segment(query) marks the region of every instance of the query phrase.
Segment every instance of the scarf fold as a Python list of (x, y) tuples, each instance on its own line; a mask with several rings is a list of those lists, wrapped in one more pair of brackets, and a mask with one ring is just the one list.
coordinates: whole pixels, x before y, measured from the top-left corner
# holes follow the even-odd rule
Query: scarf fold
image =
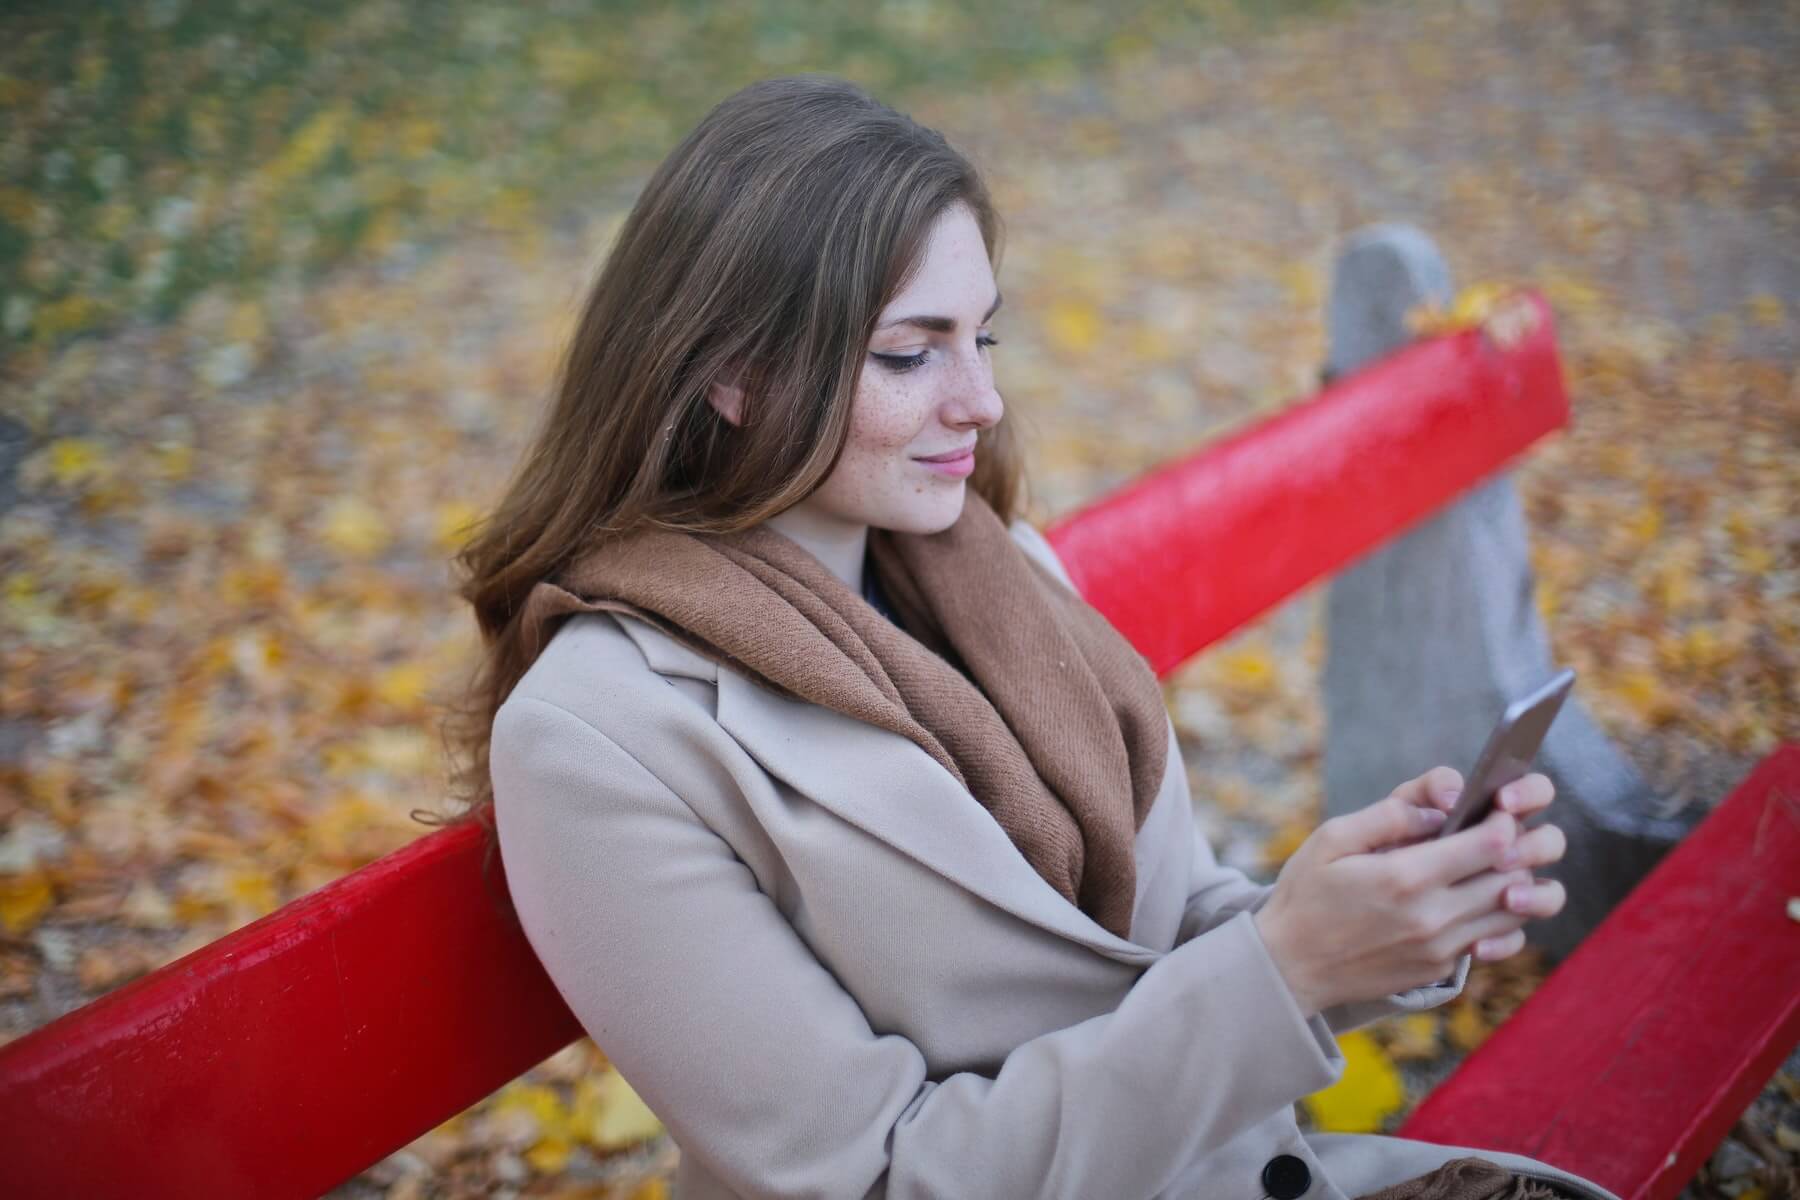
[(1363, 1196), (1357, 1200), (1559, 1200), (1572, 1195), (1557, 1185), (1516, 1173), (1490, 1160), (1469, 1156), (1448, 1161), (1426, 1174)]
[(520, 618), (526, 655), (534, 660), (563, 618), (576, 612), (613, 611), (635, 615), (705, 656), (783, 695), (807, 701), (905, 736), (933, 757), (989, 812), (1041, 878), (1108, 931), (1127, 939), (1135, 900), (1135, 838), (1162, 784), (1167, 764), (1167, 715), (1161, 688), (1146, 659), (1094, 609), (1024, 551), (984, 499), (970, 489), (957, 522), (929, 536), (870, 528), (867, 559), (901, 624), (891, 622), (801, 546), (766, 525), (727, 535), (643, 529), (602, 544), (532, 590)]

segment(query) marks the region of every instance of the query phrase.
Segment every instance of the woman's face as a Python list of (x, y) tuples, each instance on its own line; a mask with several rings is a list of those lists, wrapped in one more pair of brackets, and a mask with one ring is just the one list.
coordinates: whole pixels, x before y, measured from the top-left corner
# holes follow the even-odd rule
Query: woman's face
[(910, 533), (934, 533), (951, 526), (961, 514), (973, 453), (939, 466), (919, 460), (973, 448), (978, 430), (997, 424), (1004, 405), (994, 386), (987, 325), (999, 305), (999, 295), (977, 222), (967, 206), (957, 202), (934, 222), (921, 265), (911, 282), (883, 309), (869, 343), (853, 403), (848, 441), (830, 477), (795, 508), (810, 509), (810, 516)]

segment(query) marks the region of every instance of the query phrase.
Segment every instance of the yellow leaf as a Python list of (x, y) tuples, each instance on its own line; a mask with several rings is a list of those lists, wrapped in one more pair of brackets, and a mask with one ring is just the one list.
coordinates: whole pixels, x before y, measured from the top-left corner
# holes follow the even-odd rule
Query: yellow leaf
[(1304, 1098), (1303, 1102), (1318, 1129), (1324, 1132), (1378, 1133), (1387, 1117), (1401, 1109), (1405, 1101), (1404, 1087), (1399, 1072), (1367, 1031), (1357, 1030), (1339, 1036), (1337, 1041), (1346, 1061), (1344, 1072), (1335, 1085)]
[(1046, 320), (1052, 339), (1059, 348), (1078, 354), (1088, 351), (1098, 342), (1101, 326), (1101, 316), (1093, 305), (1084, 301), (1064, 299), (1051, 304)]
[(532, 192), (523, 188), (502, 188), (487, 205), (486, 216), (491, 227), (504, 232), (522, 232), (529, 228), (534, 218), (534, 202)]
[(423, 662), (413, 661), (401, 663), (387, 669), (377, 678), (374, 689), (375, 695), (383, 702), (398, 708), (412, 708), (418, 705), (429, 684), (429, 674)]
[(1448, 1007), (1448, 1015), (1445, 1028), (1453, 1045), (1465, 1052), (1472, 1051), (1484, 1041), (1492, 1031), (1475, 1004), (1464, 1002), (1452, 1002)]
[(344, 791), (338, 798), (309, 819), (305, 827), (306, 842), (321, 859), (346, 866), (368, 862), (402, 845), (416, 833), (416, 828), (399, 808), (375, 802), (360, 792)]
[(1787, 319), (1784, 305), (1778, 296), (1767, 293), (1760, 293), (1751, 297), (1745, 304), (1753, 320), (1760, 325), (1778, 328), (1784, 325)]
[(37, 310), (33, 327), (37, 336), (48, 339), (64, 333), (77, 331), (93, 324), (104, 311), (101, 305), (87, 296), (73, 295), (44, 305)]
[(1265, 648), (1259, 647), (1248, 647), (1224, 653), (1220, 658), (1219, 667), (1226, 682), (1249, 691), (1264, 692), (1271, 688), (1276, 674), (1273, 660)]
[(224, 341), (252, 344), (260, 343), (266, 338), (268, 330), (267, 317), (260, 303), (250, 299), (236, 305), (224, 326)]
[[(1137, 324), (1130, 329), (1127, 345), (1127, 353), (1132, 361), (1142, 363), (1160, 363), (1174, 360), (1182, 348), (1166, 331), (1153, 325)], [(1192, 407), (1191, 398), (1184, 397), (1188, 408)]]
[(645, 1181), (635, 1190), (631, 1194), (628, 1200), (669, 1200), (668, 1183), (658, 1176)]
[(283, 676), (287, 653), (278, 634), (265, 628), (238, 632), (229, 642), (232, 667), (240, 677), (249, 682), (268, 686), (279, 682)]
[(472, 531), (481, 514), (477, 507), (464, 501), (452, 501), (439, 507), (436, 514), (434, 538), (438, 548), (447, 552), (459, 549)]
[(1589, 312), (1602, 308), (1607, 303), (1607, 296), (1601, 290), (1584, 280), (1554, 272), (1547, 272), (1539, 279), (1539, 285), (1549, 303), (1558, 310), (1574, 313)]
[(519, 1114), (529, 1118), (538, 1139), (567, 1136), (570, 1115), (554, 1089), (544, 1085), (515, 1081), (507, 1086), (495, 1100), (493, 1106), (496, 1112), (506, 1114)]
[(405, 727), (377, 727), (366, 730), (359, 741), (358, 749), (362, 763), (371, 768), (397, 776), (406, 776), (422, 772), (436, 761), (434, 744), (422, 730)]
[(1387, 1048), (1390, 1055), (1396, 1062), (1435, 1058), (1440, 1048), (1437, 1017), (1429, 1013), (1411, 1013), (1400, 1017), (1390, 1023), (1389, 1038)]
[(1540, 616), (1547, 624), (1554, 623), (1560, 614), (1561, 591), (1553, 580), (1541, 574), (1537, 580), (1536, 599), (1536, 606)]
[(54, 903), (54, 890), (47, 876), (42, 871), (33, 871), (22, 874), (0, 877), (0, 924), (10, 936), (19, 936), (34, 927)]
[(1658, 724), (1679, 714), (1680, 706), (1674, 695), (1666, 688), (1661, 677), (1648, 669), (1636, 668), (1624, 673), (1618, 680), (1617, 690), (1620, 698), (1645, 720), (1653, 724)]
[(1311, 261), (1294, 261), (1283, 266), (1278, 273), (1281, 282), (1288, 289), (1290, 306), (1306, 310), (1316, 309), (1323, 302), (1324, 288), (1319, 267)]
[(1758, 545), (1740, 547), (1736, 556), (1737, 565), (1743, 573), (1752, 576), (1761, 576), (1771, 571), (1775, 565), (1774, 557), (1768, 548)]
[(586, 1139), (598, 1149), (611, 1150), (641, 1143), (662, 1134), (663, 1125), (616, 1070), (609, 1069), (595, 1081), (594, 1090), (585, 1096), (592, 1116), (586, 1130)]
[(574, 1148), (573, 1144), (564, 1136), (551, 1136), (540, 1139), (525, 1151), (524, 1157), (534, 1171), (545, 1176), (559, 1174), (566, 1166)]
[(192, 472), (194, 457), (193, 446), (181, 443), (172, 442), (155, 445), (151, 450), (153, 471), (162, 481), (179, 482), (188, 478)]
[(287, 183), (310, 173), (336, 146), (350, 117), (349, 109), (341, 105), (335, 105), (316, 113), (260, 172), (259, 190), (271, 194)]
[(257, 868), (240, 868), (229, 873), (225, 878), (223, 894), (231, 903), (235, 913), (242, 919), (251, 919), (267, 914), (280, 905), (275, 883), (269, 873)]
[(1665, 614), (1684, 612), (1696, 606), (1703, 598), (1692, 571), (1678, 565), (1660, 571), (1654, 576), (1648, 590), (1650, 600)]
[(129, 924), (140, 928), (161, 929), (173, 928), (176, 923), (175, 910), (168, 897), (149, 879), (140, 879), (133, 887), (120, 907), (119, 916)]
[(1278, 869), (1312, 833), (1315, 827), (1314, 822), (1302, 820), (1291, 820), (1280, 826), (1263, 845), (1264, 864), (1271, 870)]
[(285, 576), (280, 566), (274, 564), (252, 563), (234, 565), (225, 569), (218, 582), (218, 596), (228, 607), (237, 608), (260, 604), (270, 604), (279, 600), (286, 587)]
[(396, 141), (401, 153), (408, 158), (419, 157), (435, 149), (440, 140), (441, 129), (438, 123), (427, 118), (415, 117), (402, 122), (396, 131)]
[(47, 449), (51, 476), (59, 485), (68, 486), (80, 483), (98, 474), (105, 460), (101, 446), (92, 440), (77, 438), (62, 438), (51, 442)]
[(347, 497), (334, 502), (328, 509), (322, 527), (322, 540), (339, 551), (355, 558), (372, 558), (385, 548), (390, 539), (389, 529), (382, 517), (374, 508), (357, 498)]

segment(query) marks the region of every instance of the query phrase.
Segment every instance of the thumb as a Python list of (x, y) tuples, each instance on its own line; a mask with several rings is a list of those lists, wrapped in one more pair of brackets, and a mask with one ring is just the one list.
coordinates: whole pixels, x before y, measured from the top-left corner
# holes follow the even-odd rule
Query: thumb
[(1356, 811), (1333, 819), (1329, 824), (1339, 825), (1330, 841), (1335, 857), (1365, 853), (1432, 834), (1441, 827), (1447, 816), (1442, 810), (1421, 806), (1396, 793)]

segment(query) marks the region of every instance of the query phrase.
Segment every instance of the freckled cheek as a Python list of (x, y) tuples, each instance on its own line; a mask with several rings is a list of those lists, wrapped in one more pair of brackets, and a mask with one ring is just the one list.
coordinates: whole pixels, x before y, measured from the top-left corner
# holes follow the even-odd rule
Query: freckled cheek
[(871, 388), (858, 406), (852, 430), (852, 440), (862, 455), (870, 459), (885, 458), (897, 463), (915, 446), (927, 409), (900, 384), (889, 383)]

